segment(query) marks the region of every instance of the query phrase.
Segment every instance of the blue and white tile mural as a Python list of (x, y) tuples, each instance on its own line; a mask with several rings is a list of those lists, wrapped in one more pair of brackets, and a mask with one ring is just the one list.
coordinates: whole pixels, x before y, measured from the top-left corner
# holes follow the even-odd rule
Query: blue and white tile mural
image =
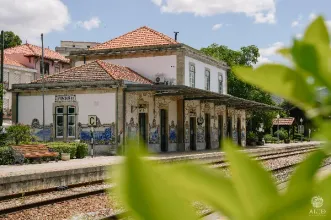
[(134, 122), (134, 118), (133, 117), (130, 119), (130, 123), (126, 123), (126, 130), (127, 136), (129, 139), (136, 138), (138, 134), (138, 124)]
[(198, 124), (197, 131), (197, 143), (204, 143), (205, 141), (205, 129), (203, 125), (201, 123), (199, 126)]
[(216, 128), (216, 126), (215, 121), (212, 128), (212, 142), (218, 142), (218, 128)]
[(149, 143), (152, 144), (159, 144), (160, 142), (160, 129), (159, 125), (156, 124), (156, 120), (154, 118), (153, 121), (152, 126), (150, 123), (149, 126)]
[[(100, 123), (94, 130), (94, 143), (98, 145), (106, 145), (115, 144), (115, 134), (116, 136), (115, 127), (115, 123), (109, 124), (102, 124)], [(86, 125), (79, 124), (79, 132), (81, 142), (90, 143), (91, 139), (91, 129)]]
[(44, 141), (42, 140), (49, 141), (52, 139), (52, 124), (49, 125), (45, 125), (44, 130), (42, 125), (40, 125), (40, 123), (38, 119), (33, 119), (31, 125), (31, 135), (35, 137), (38, 141)]
[(189, 132), (190, 127), (188, 121), (186, 121), (185, 124), (185, 143), (189, 143), (190, 139), (189, 140), (190, 136), (190, 130)]
[(238, 142), (238, 138), (237, 134), (238, 136), (237, 131), (235, 126), (233, 129), (233, 137), (232, 135), (233, 139), (233, 142), (237, 143)]
[(174, 121), (171, 121), (171, 125), (169, 127), (169, 142), (172, 143), (177, 143), (177, 127), (174, 123)]

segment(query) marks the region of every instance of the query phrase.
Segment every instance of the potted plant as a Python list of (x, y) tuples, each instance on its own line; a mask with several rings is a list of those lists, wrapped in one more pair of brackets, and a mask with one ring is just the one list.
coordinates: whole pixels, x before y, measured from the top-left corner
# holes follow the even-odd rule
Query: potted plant
[(70, 160), (70, 153), (61, 153), (61, 160), (66, 161)]
[(255, 133), (251, 131), (251, 132), (248, 133), (247, 138), (247, 144), (250, 146), (256, 146), (257, 138), (256, 134)]

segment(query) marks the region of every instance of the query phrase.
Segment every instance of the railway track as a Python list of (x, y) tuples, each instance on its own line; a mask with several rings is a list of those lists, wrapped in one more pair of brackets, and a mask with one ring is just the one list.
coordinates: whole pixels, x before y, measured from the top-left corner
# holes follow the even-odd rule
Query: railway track
[[(44, 206), (63, 202), (72, 200), (91, 196), (105, 193), (108, 191), (113, 189), (113, 187), (104, 187), (106, 188), (96, 190), (92, 190), (87, 192), (76, 193), (71, 195), (63, 196), (45, 200), (28, 203), (2, 209), (0, 208), (0, 216), (7, 215), (13, 213)], [(305, 154), (316, 150), (316, 147), (308, 147), (301, 149), (289, 150), (288, 153), (283, 152), (281, 153), (272, 153), (268, 154), (258, 155), (255, 159), (262, 161), (277, 159), (282, 157), (295, 156), (293, 155)], [(57, 187), (55, 188), (40, 190), (18, 194), (5, 196), (0, 198), (0, 207), (1, 203), (14, 199), (45, 194), (61, 190), (61, 188)], [(73, 185), (63, 188), (63, 190), (72, 189), (91, 185), (96, 184), (101, 184), (102, 181), (97, 181), (93, 182)], [(292, 169), (300, 163), (296, 163), (276, 168), (270, 172), (281, 172), (287, 169)], [(125, 213), (120, 213), (113, 215), (102, 219), (122, 219), (125, 215)], [(226, 161), (217, 161), (214, 168), (226, 168), (228, 165)]]

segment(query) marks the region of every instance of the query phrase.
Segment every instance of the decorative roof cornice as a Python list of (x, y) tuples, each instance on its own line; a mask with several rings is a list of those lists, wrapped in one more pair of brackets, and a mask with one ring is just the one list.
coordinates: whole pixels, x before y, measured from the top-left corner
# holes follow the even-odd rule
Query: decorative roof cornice
[[(75, 89), (82, 88), (80, 89), (93, 88), (108, 88), (112, 87), (116, 88), (119, 86), (125, 85), (123, 80), (109, 80), (107, 81), (88, 81), (72, 82), (56, 83), (58, 82), (46, 83), (44, 84), (44, 88), (48, 90), (58, 90), (71, 89)], [(9, 91), (16, 92), (31, 91), (38, 90), (42, 90), (43, 86), (43, 84), (39, 83), (32, 83), (28, 84), (14, 84), (12, 85), (12, 89)]]

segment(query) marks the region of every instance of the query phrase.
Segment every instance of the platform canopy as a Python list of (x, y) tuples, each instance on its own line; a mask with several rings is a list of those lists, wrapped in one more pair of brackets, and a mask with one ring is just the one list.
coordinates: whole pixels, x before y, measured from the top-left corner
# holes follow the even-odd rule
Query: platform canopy
[(279, 119), (277, 118), (273, 119), (273, 125), (287, 126), (291, 126), (293, 123), (295, 119), (295, 118), (290, 117), (288, 118), (279, 118)]
[(179, 96), (185, 100), (196, 100), (212, 102), (218, 105), (227, 105), (225, 106), (241, 109), (262, 110), (260, 109), (267, 110), (282, 110), (279, 107), (244, 99), (229, 95), (217, 93), (200, 89), (190, 87), (182, 85), (153, 85), (131, 84), (127, 84), (125, 90), (128, 92), (132, 92), (155, 91), (155, 97), (174, 96)]

